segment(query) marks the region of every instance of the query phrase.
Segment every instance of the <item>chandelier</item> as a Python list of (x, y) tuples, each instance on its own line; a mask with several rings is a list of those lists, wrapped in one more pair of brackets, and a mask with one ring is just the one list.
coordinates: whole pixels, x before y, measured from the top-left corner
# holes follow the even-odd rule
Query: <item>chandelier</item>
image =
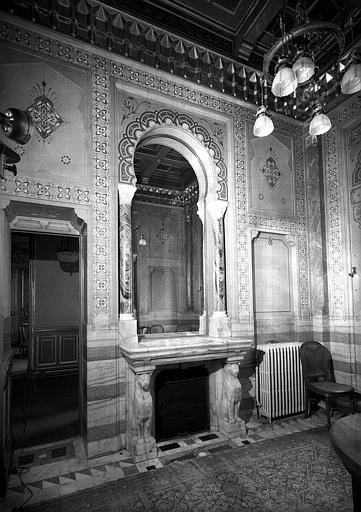
[(79, 244), (78, 240), (74, 237), (64, 236), (61, 241), (61, 247), (58, 248), (56, 255), (60, 268), (65, 272), (72, 274), (79, 272)]
[[(331, 123), (324, 110), (325, 106), (321, 96), (318, 81), (319, 68), (316, 61), (316, 53), (322, 41), (327, 37), (332, 43), (336, 43), (335, 64), (339, 62), (343, 54), (345, 45), (345, 35), (341, 28), (333, 23), (321, 21), (313, 22), (308, 18), (303, 2), (301, 0), (297, 2), (295, 13), (296, 23), (290, 31), (286, 31), (285, 20), (283, 10), (279, 17), (279, 24), (281, 36), (273, 45), (263, 58), (263, 74), (261, 78), (261, 84), (271, 83), (271, 92), (276, 97), (281, 98), (296, 94), (296, 88), (309, 86), (311, 92), (310, 97), (313, 109), (309, 132), (313, 136), (320, 135), (327, 132), (331, 127)], [(361, 58), (360, 51), (353, 51), (349, 56), (341, 84), (341, 92), (345, 94), (352, 94), (361, 90)], [(261, 89), (261, 106), (257, 111), (254, 129), (254, 135), (260, 137), (266, 136), (273, 131), (273, 124), (264, 102), (262, 84)], [(274, 79), (270, 73), (270, 66), (274, 66)]]

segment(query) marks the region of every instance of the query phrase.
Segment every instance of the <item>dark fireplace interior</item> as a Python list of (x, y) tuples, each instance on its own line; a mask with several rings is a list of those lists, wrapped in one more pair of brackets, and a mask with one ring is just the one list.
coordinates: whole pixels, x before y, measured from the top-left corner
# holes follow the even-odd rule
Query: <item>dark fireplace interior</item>
[(195, 366), (184, 369), (179, 368), (162, 370), (156, 377), (155, 382), (155, 437), (157, 442), (179, 436), (202, 431), (209, 429), (209, 400), (208, 371), (205, 367), (199, 366)]

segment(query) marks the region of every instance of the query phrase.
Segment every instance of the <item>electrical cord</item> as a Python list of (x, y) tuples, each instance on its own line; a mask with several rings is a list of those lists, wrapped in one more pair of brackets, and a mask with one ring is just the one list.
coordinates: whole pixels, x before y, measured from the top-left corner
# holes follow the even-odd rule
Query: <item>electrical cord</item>
[[(23, 474), (29, 472), (30, 468), (25, 465), (21, 466), (17, 465), (12, 465), (10, 472), (13, 474), (18, 474), (22, 485), (30, 494), (26, 500), (19, 506), (12, 508), (12, 512), (19, 512), (23, 511), (26, 504), (31, 500), (33, 496), (33, 492), (29, 486), (29, 485), (24, 482), (23, 478)], [(26, 438), (28, 422), (27, 419), (27, 412), (26, 408), (27, 398), (27, 393), (29, 377), (27, 374), (27, 377), (24, 381), (21, 408), (22, 412), (23, 426), (20, 446), (19, 457), (23, 454), (25, 440)], [(14, 428), (13, 423), (11, 423), (12, 429), (12, 436), (14, 440)]]
[(22, 484), (28, 491), (30, 494), (28, 497), (20, 506), (12, 508), (12, 512), (18, 512), (23, 511), (26, 504), (30, 501), (33, 496), (33, 492), (29, 486), (29, 485), (25, 483), (22, 477), (23, 474), (28, 472), (30, 471), (29, 467), (25, 466), (13, 466), (13, 468), (19, 476)]

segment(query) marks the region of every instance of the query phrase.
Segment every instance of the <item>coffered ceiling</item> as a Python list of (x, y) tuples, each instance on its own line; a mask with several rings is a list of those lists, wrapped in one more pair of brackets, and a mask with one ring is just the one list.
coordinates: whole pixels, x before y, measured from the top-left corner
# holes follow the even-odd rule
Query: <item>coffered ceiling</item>
[(166, 146), (155, 144), (144, 146), (137, 148), (134, 159), (134, 166), (138, 184), (147, 185), (151, 187), (163, 187), (182, 192), (190, 185), (196, 181), (196, 177), (192, 168), (186, 159), (180, 154), (172, 148)]
[(183, 206), (187, 204), (192, 204), (198, 199), (198, 183), (193, 169), (187, 160), (179, 153), (175, 150), (167, 146), (156, 144), (138, 146), (134, 156), (134, 167), (137, 180), (137, 191), (135, 199), (143, 201)]

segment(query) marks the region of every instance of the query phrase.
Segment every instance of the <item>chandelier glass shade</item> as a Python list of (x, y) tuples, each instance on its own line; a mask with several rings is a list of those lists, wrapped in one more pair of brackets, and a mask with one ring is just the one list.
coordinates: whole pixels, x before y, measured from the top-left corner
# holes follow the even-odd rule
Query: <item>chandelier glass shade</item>
[(341, 92), (344, 94), (352, 94), (361, 90), (361, 57), (359, 53), (354, 53), (350, 61), (345, 70), (341, 83)]
[(272, 133), (274, 129), (274, 126), (272, 120), (268, 114), (266, 108), (263, 104), (257, 111), (255, 125), (254, 123), (253, 134), (258, 137), (264, 137)]
[(321, 104), (317, 104), (314, 110), (311, 122), (309, 127), (309, 131), (310, 135), (314, 136), (321, 135), (327, 132), (331, 127), (331, 122), (328, 116), (324, 112)]
[(315, 72), (315, 65), (313, 59), (304, 52), (302, 51), (296, 58), (292, 68), (295, 75), (298, 83), (302, 84), (306, 82), (311, 79)]
[(296, 90), (297, 86), (297, 79), (295, 74), (292, 68), (292, 64), (285, 58), (281, 58), (278, 63), (277, 68), (277, 72), (275, 77), (273, 81), (271, 90), (274, 96), (278, 97), (282, 97), (287, 96), (291, 94)]

